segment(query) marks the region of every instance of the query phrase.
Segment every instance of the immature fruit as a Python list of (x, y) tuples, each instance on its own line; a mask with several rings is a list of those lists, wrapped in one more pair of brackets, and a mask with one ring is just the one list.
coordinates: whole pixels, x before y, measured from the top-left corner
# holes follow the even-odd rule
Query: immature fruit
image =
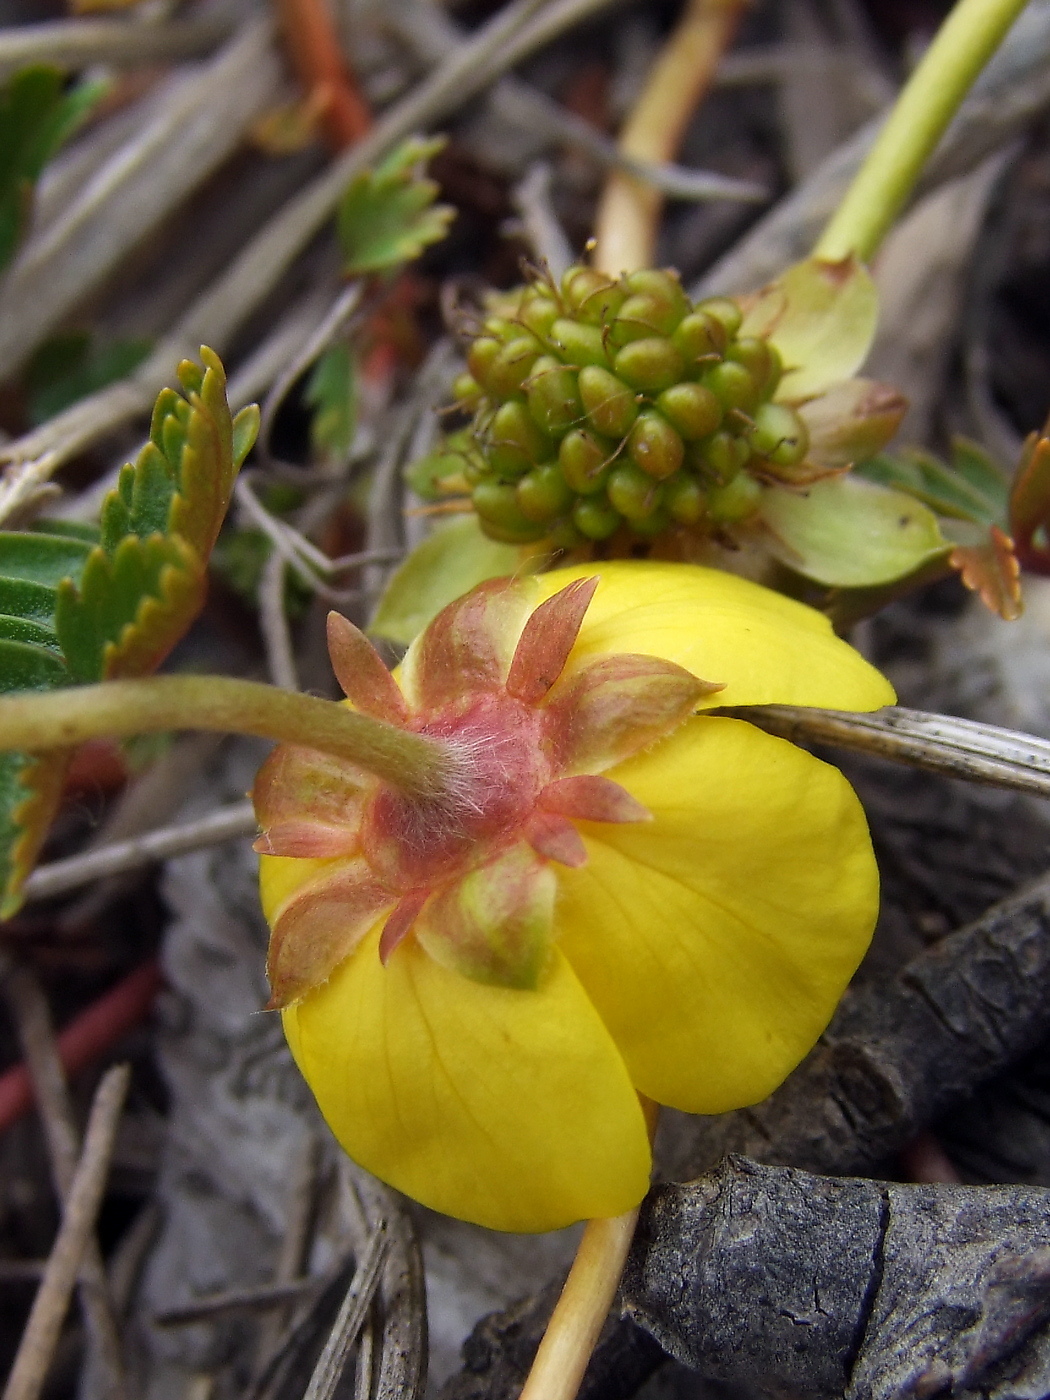
[(574, 266), (556, 283), (540, 272), (521, 290), (501, 297), (499, 314), (487, 316), (467, 355), (468, 371), (455, 385), (459, 406), (475, 415), (458, 478), (468, 481), (481, 527), (494, 538), (524, 542), (541, 538), (566, 550), (622, 532), (648, 539), (670, 529), (707, 533), (751, 516), (768, 477), (803, 463), (808, 447), (805, 425), (791, 408), (770, 401), (783, 372), (778, 354), (764, 339), (740, 336), (742, 313), (733, 299), (713, 297), (692, 305), (672, 271), (648, 269), (615, 279), (588, 267)]

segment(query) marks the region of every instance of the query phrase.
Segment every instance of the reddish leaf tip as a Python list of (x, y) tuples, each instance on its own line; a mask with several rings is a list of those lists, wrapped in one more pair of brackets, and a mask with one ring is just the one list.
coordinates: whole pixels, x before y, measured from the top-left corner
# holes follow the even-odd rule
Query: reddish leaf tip
[(535, 704), (544, 698), (562, 672), (578, 636), (584, 617), (600, 581), (597, 576), (573, 581), (538, 607), (528, 618), (514, 653), (506, 684), (508, 694), (527, 703)]

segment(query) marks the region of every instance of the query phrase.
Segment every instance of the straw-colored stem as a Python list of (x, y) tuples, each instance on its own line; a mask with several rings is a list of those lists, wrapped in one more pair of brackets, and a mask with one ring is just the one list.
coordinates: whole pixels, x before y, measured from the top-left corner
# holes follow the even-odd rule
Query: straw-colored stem
[(860, 171), (823, 233), (813, 253), (819, 257), (835, 261), (852, 253), (864, 260), (871, 258), (913, 189), (919, 173), (976, 78), (1024, 7), (1025, 0), (958, 0), (904, 88)]
[(137, 680), (119, 680), (43, 694), (24, 692), (0, 697), (0, 749), (32, 751), (72, 747), (90, 739), (190, 729), (243, 733), (314, 748), (345, 759), (408, 792), (435, 792), (450, 775), (451, 760), (446, 750), (430, 739), (400, 729), (327, 700), (281, 690), (266, 684), (225, 677), (164, 676)]
[[(568, 1276), (541, 1341), (519, 1400), (574, 1400), (599, 1335), (613, 1302), (631, 1245), (639, 1213), (638, 1207), (617, 1217), (590, 1220), (586, 1226)], [(655, 1132), (659, 1106), (639, 1095), (651, 1139)]]
[[(642, 92), (622, 130), (618, 145), (623, 155), (659, 164), (673, 159), (694, 110), (710, 86), (719, 60), (732, 38), (747, 0), (690, 0), (684, 14), (656, 60)], [(598, 208), (592, 262), (596, 268), (614, 276), (651, 265), (664, 196), (650, 184), (618, 170), (608, 178)]]

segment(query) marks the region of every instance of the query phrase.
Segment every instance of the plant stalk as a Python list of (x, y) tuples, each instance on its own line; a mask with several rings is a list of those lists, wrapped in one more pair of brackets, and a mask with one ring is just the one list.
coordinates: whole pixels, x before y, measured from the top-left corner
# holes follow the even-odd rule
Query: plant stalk
[(1026, 0), (958, 0), (898, 98), (871, 151), (814, 249), (814, 257), (837, 261), (852, 253), (864, 261), (871, 258), (911, 193), (923, 167), (970, 88), (1026, 4)]
[[(731, 40), (748, 0), (690, 0), (684, 15), (659, 54), (642, 91), (621, 132), (617, 147), (623, 155), (642, 162), (665, 163), (675, 158), (686, 126), (711, 84), (719, 61)], [(592, 266), (614, 277), (652, 264), (663, 194), (652, 185), (621, 170), (608, 177), (598, 208)]]
[(36, 751), (71, 747), (95, 738), (189, 729), (243, 733), (317, 749), (349, 761), (408, 793), (425, 795), (441, 787), (451, 774), (452, 758), (437, 742), (372, 718), (340, 704), (261, 683), (226, 677), (163, 676), (134, 680), (116, 680), (43, 694), (28, 692), (0, 696), (0, 750)]
[[(635, 1232), (640, 1206), (617, 1217), (588, 1220), (571, 1268), (518, 1400), (575, 1400), (594, 1347), (611, 1308)], [(659, 1109), (655, 1103), (639, 1095), (651, 1142), (654, 1138)]]

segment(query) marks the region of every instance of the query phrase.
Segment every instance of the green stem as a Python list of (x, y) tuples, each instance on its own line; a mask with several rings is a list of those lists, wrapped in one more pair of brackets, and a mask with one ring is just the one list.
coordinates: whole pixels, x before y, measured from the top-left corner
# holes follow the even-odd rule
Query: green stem
[(1026, 0), (958, 0), (904, 88), (848, 192), (819, 239), (813, 255), (835, 261), (853, 253), (865, 261), (873, 255), (913, 189), (922, 168), (972, 84), (1023, 8)]
[(216, 676), (166, 676), (132, 680), (118, 680), (43, 694), (29, 692), (0, 696), (0, 750), (34, 751), (72, 747), (90, 739), (186, 729), (238, 732), (317, 749), (351, 762), (399, 788), (414, 793), (431, 793), (449, 777), (451, 764), (447, 751), (432, 740), (353, 711), (344, 705), (255, 682)]

